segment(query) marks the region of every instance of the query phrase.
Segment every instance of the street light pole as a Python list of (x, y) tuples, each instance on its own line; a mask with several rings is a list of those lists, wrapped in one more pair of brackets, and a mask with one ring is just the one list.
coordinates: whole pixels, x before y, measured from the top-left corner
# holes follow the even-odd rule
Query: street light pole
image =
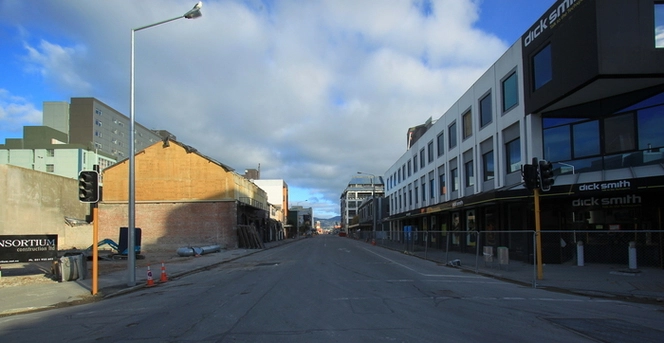
[(135, 90), (134, 83), (134, 74), (135, 70), (134, 63), (135, 32), (163, 24), (183, 18), (190, 19), (199, 18), (202, 14), (200, 10), (203, 2), (199, 1), (194, 7), (183, 15), (148, 25), (137, 28), (131, 30), (131, 47), (130, 70), (130, 111), (129, 156), (129, 163), (128, 167), (129, 171), (128, 188), (128, 242), (127, 250), (128, 258), (128, 279), (127, 286), (136, 286), (135, 264), (136, 260), (135, 247), (135, 152), (135, 130), (134, 97)]

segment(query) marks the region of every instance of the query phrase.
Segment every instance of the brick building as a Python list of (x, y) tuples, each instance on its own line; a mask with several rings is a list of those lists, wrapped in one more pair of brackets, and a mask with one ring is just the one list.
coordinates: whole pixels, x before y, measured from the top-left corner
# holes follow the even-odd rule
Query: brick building
[[(266, 192), (231, 168), (199, 153), (193, 148), (171, 139), (165, 139), (137, 153), (135, 159), (135, 226), (142, 229), (141, 247), (143, 251), (172, 250), (185, 246), (220, 245), (224, 248), (237, 248), (237, 225), (253, 225), (258, 229), (265, 227), (268, 221), (268, 205)], [(103, 198), (99, 205), (99, 238), (118, 239), (119, 228), (128, 226), (128, 160), (124, 160), (102, 171), (104, 183)]]

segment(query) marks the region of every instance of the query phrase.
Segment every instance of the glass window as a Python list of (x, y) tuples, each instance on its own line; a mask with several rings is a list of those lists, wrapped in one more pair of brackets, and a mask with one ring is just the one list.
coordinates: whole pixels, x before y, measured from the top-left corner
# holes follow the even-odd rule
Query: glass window
[(520, 138), (518, 138), (506, 143), (506, 150), (507, 172), (509, 173), (513, 172), (520, 171), (521, 167), (520, 144)]
[(407, 163), (407, 169), (408, 177), (412, 176), (411, 175), (412, 166), (411, 164), (411, 160), (408, 160)]
[(429, 163), (433, 162), (434, 158), (434, 148), (433, 141), (430, 141), (427, 146), (428, 157), (428, 161)]
[(493, 151), (490, 151), (482, 155), (483, 171), (483, 179), (484, 181), (488, 181), (494, 179), (494, 158)]
[(548, 44), (533, 57), (533, 75), (534, 91), (540, 88), (547, 83), (552, 80), (552, 67), (551, 46), (552, 45)]
[(448, 128), (448, 143), (449, 149), (456, 147), (457, 143), (456, 123), (457, 122), (453, 122)]
[(437, 144), (438, 156), (440, 156), (444, 154), (444, 134), (442, 131), (437, 137)]
[(605, 153), (610, 154), (637, 149), (636, 148), (634, 115), (631, 113), (621, 115), (605, 119), (604, 124), (604, 135), (605, 139), (604, 144)]
[(502, 111), (506, 112), (517, 105), (518, 105), (518, 83), (517, 76), (516, 72), (514, 72), (502, 81)]
[(595, 120), (579, 124), (573, 125), (573, 150), (574, 158), (586, 157), (600, 154), (599, 125), (599, 121)]
[(544, 154), (544, 159), (548, 161), (563, 161), (571, 159), (571, 147), (570, 126), (561, 126), (544, 130), (543, 134)]
[(471, 112), (469, 111), (465, 113), (464, 113), (462, 117), (463, 133), (463, 139), (465, 139), (471, 136), (472, 136), (472, 119)]
[(459, 169), (455, 168), (451, 170), (451, 177), (452, 187), (452, 191), (458, 191), (459, 189), (459, 179), (458, 170)]
[(425, 154), (424, 149), (423, 147), (420, 151), (420, 168), (424, 168), (425, 166)]
[(484, 97), (480, 100), (479, 104), (480, 120), (480, 127), (483, 127), (487, 125), (492, 122), (492, 111), (491, 92)]
[(549, 128), (557, 126), (569, 124), (573, 123), (587, 120), (589, 118), (543, 118), (542, 122), (543, 124), (543, 128)]
[(638, 115), (637, 116), (639, 137), (638, 135), (639, 148), (641, 150), (664, 147), (664, 136), (662, 133), (662, 129), (664, 126), (664, 105), (638, 111)]
[(655, 48), (664, 48), (664, 3), (656, 3), (654, 12), (655, 14), (654, 18), (655, 24), (654, 22), (655, 32)]
[(430, 172), (429, 175), (429, 188), (430, 198), (434, 198), (435, 196), (435, 181), (434, 172)]
[(416, 205), (419, 201), (418, 192), (418, 187), (416, 183), (414, 187), (414, 193), (415, 203)]
[(446, 188), (444, 166), (440, 166), (442, 167), (439, 167), (439, 183), (440, 195), (442, 195), (446, 194)]
[(474, 186), (475, 182), (474, 171), (473, 162), (472, 160), (467, 162), (466, 162), (464, 166), (465, 176), (465, 186), (468, 187)]
[(416, 173), (418, 171), (417, 156), (418, 155), (414, 155), (413, 158), (413, 172)]
[(421, 188), (422, 200), (423, 202), (426, 201), (426, 182), (423, 176), (421, 179)]

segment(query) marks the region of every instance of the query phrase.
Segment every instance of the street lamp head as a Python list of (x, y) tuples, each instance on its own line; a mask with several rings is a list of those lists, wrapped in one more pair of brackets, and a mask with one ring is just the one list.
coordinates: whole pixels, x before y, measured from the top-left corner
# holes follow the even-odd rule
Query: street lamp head
[(189, 19), (194, 19), (202, 16), (201, 10), (202, 6), (202, 1), (199, 1), (193, 8), (183, 15), (184, 18)]

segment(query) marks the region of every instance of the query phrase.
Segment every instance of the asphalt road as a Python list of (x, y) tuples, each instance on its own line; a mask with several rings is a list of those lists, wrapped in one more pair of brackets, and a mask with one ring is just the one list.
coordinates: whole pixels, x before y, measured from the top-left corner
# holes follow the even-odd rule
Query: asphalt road
[(569, 295), (521, 286), (475, 275), (358, 241), (334, 236), (318, 236), (267, 250), (151, 288), (98, 302), (74, 307), (0, 318), (0, 342), (36, 341), (40, 342), (383, 342), (660, 342), (663, 336), (664, 308), (660, 305), (639, 304)]

